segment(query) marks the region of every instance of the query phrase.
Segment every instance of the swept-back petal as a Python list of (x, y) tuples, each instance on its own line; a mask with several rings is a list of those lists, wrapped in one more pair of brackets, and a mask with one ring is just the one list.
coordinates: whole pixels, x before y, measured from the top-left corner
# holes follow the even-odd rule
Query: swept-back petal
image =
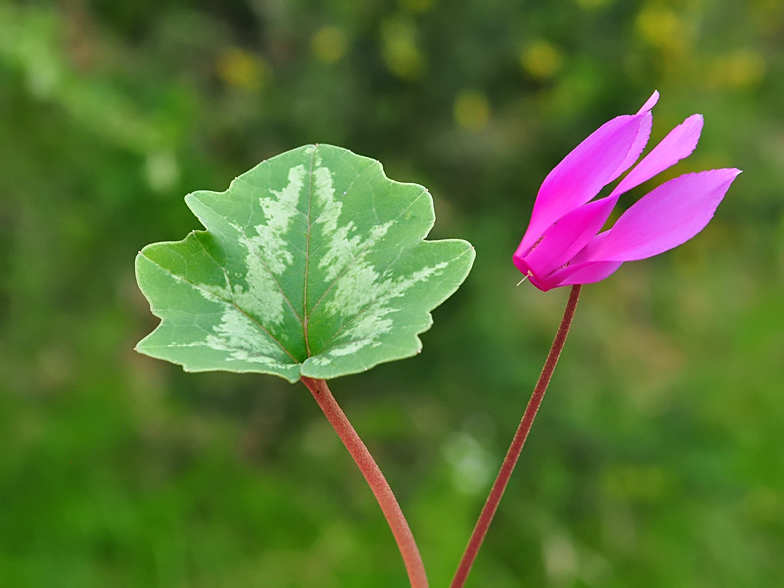
[(619, 184), (613, 191), (613, 195), (620, 195), (639, 185), (688, 156), (692, 153), (698, 142), (703, 125), (703, 116), (696, 114), (691, 116), (675, 128), (647, 155), (641, 161)]
[(640, 125), (633, 144), (626, 157), (606, 183), (610, 183), (615, 180), (635, 163), (646, 146), (649, 140), (652, 128), (653, 117), (651, 113), (646, 111), (642, 111), (638, 116), (641, 116)]
[(654, 91), (647, 101), (636, 114), (640, 114), (644, 112), (649, 111), (656, 105), (658, 101), (660, 96), (658, 91)]
[(568, 212), (590, 201), (607, 184), (614, 180), (635, 162), (646, 145), (650, 131), (652, 116), (648, 109), (637, 114), (619, 116), (604, 124), (581, 143), (553, 169), (543, 182), (536, 199), (529, 226), (521, 244), (524, 249), (530, 248), (548, 227)]
[(638, 201), (623, 214), (611, 229), (597, 236), (576, 256), (575, 261), (610, 261), (619, 262), (643, 259), (661, 253), (679, 245), (693, 237), (707, 225), (735, 177), (741, 172), (736, 169), (721, 169), (683, 175), (663, 184)]
[(618, 197), (612, 196), (589, 203), (569, 212), (545, 231), (541, 239), (530, 252), (519, 247), (514, 256), (515, 264), (522, 268), (518, 261), (525, 259), (525, 269), (520, 271), (530, 271), (538, 276), (543, 277), (561, 268), (593, 238), (605, 223), (617, 201)]

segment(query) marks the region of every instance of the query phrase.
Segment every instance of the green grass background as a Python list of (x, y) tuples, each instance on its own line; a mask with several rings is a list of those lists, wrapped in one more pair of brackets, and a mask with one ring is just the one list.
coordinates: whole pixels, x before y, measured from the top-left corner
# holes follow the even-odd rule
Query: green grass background
[[(334, 381), (332, 390), (376, 456), (408, 516), (435, 587), (446, 587), (547, 352), (568, 292), (519, 287), (511, 256), (524, 231), (538, 186), (551, 168), (584, 137), (613, 115), (635, 112), (655, 88), (663, 95), (654, 112), (654, 141), (695, 111), (706, 115), (704, 136), (694, 156), (661, 176), (725, 166), (744, 169), (709, 227), (692, 242), (656, 259), (629, 264), (603, 283), (586, 287), (562, 361), (468, 585), (473, 587), (758, 588), (784, 586), (784, 2), (773, 0), (323, 0), (68, 0), (57, 2), (0, 0), (0, 588), (390, 588), (408, 585), (394, 542), (367, 487), (304, 387), (266, 376), (183, 373), (179, 368), (135, 354), (132, 346), (156, 324), (134, 282), (133, 257), (148, 242), (179, 239), (199, 225), (182, 201), (192, 189), (224, 190), (232, 178), (269, 156), (309, 142), (333, 143), (381, 160), (392, 179), (424, 183), (434, 194), (438, 219), (431, 236), (468, 238), (478, 250), (474, 270), (461, 290), (437, 311), (421, 356)], [(622, 207), (640, 197), (653, 182), (624, 197)]]

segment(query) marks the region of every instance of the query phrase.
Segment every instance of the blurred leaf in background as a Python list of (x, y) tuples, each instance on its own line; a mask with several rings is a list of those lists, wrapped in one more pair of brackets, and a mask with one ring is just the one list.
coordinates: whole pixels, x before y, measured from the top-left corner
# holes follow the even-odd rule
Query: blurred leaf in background
[[(421, 356), (334, 382), (333, 390), (386, 473), (417, 536), (434, 587), (447, 585), (544, 358), (567, 293), (520, 287), (512, 260), (540, 183), (552, 166), (602, 121), (636, 110), (654, 88), (663, 95), (654, 112), (653, 143), (694, 111), (706, 115), (704, 136), (694, 155), (668, 174), (731, 166), (744, 170), (709, 227), (688, 245), (586, 289), (561, 366), (470, 580), (474, 586), (730, 587), (784, 585), (784, 117), (784, 4), (778, 0), (650, 1), (383, 0), (363, 2), (207, 0), (0, 2), (0, 587), (388, 587), (405, 585), (405, 572), (374, 498), (304, 388), (259, 375), (185, 374), (178, 368), (132, 353), (133, 344), (156, 324), (133, 280), (133, 257), (148, 242), (175, 239), (199, 226), (181, 201), (195, 189), (222, 190), (235, 176), (268, 157), (306, 143), (333, 143), (380, 160), (391, 178), (427, 185), (435, 198), (437, 221), (431, 238), (462, 237), (475, 244), (478, 258), (465, 286), (436, 313)], [(644, 185), (621, 201), (624, 208), (645, 192)]]

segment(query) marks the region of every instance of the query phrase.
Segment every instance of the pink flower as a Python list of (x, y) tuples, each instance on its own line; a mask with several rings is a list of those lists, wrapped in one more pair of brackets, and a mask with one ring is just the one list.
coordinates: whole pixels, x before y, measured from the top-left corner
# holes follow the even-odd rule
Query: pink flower
[(607, 197), (593, 200), (602, 188), (615, 180), (635, 163), (648, 141), (652, 124), (651, 108), (658, 102), (658, 91), (654, 93), (637, 114), (616, 117), (599, 128), (572, 151), (550, 173), (544, 181), (537, 196), (528, 228), (513, 258), (515, 265), (538, 288), (544, 291), (561, 286), (598, 282), (614, 273), (624, 262), (648, 258), (680, 245), (693, 237), (707, 225), (735, 177), (741, 172), (736, 169), (720, 169), (682, 175), (659, 186), (630, 207), (609, 230), (599, 233), (620, 196), (691, 154), (697, 144), (703, 124), (702, 115), (694, 114), (676, 127), (637, 165), (624, 178)]

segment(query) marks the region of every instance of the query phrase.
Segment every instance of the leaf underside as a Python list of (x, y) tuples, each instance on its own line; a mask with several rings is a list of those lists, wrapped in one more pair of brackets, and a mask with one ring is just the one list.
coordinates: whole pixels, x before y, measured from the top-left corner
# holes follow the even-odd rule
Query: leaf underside
[(463, 240), (423, 241), (435, 221), (432, 198), (423, 186), (394, 182), (385, 176), (380, 163), (335, 146), (310, 144), (265, 161), (233, 181), (226, 192), (197, 191), (186, 196), (186, 203), (207, 230), (191, 232), (183, 241), (147, 245), (136, 257), (136, 278), (156, 317), (163, 319), (157, 328), (137, 345), (138, 352), (182, 365), (187, 372), (218, 370), (275, 374), (295, 383), (302, 376), (326, 379), (364, 371), (380, 363), (410, 356), (422, 349), (418, 336), (432, 325), (431, 311), (453, 293), (466, 277), (474, 260), (474, 248)]

